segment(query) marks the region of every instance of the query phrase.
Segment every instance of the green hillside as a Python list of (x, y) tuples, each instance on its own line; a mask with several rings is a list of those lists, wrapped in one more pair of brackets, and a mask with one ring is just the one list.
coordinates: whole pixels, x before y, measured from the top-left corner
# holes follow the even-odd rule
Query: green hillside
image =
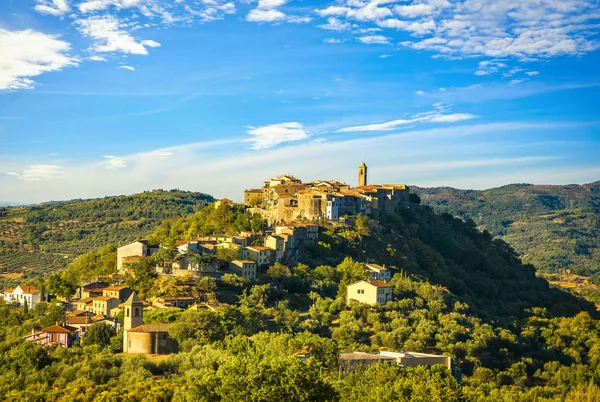
[(202, 193), (173, 190), (169, 191), (157, 190), (128, 196), (118, 196), (87, 200), (74, 200), (63, 202), (51, 202), (33, 206), (0, 208), (0, 273), (6, 274), (21, 273), (28, 275), (34, 275), (64, 267), (77, 256), (107, 244), (127, 242), (151, 233), (157, 226), (167, 218), (187, 215), (199, 210), (215, 200), (210, 196)]
[(515, 184), (482, 191), (456, 189), (447, 187), (433, 188), (412, 187), (420, 196), (423, 203), (432, 206), (437, 213), (445, 212), (465, 219), (472, 219), (482, 230), (486, 230), (510, 244), (522, 258), (525, 263), (531, 263), (542, 272), (560, 272), (568, 268), (574, 273), (582, 275), (590, 275), (600, 271), (600, 181), (588, 184), (556, 186), (547, 185)]
[[(550, 286), (536, 275), (533, 266), (523, 265), (509, 245), (448, 214), (437, 215), (427, 206), (412, 205), (396, 215), (383, 216), (378, 222), (361, 216), (345, 225), (326, 225), (317, 244), (305, 250), (299, 263), (289, 261), (262, 268), (256, 281), (227, 274), (220, 283), (210, 278), (199, 279), (191, 289), (200, 290), (209, 301), (227, 303), (217, 310), (164, 310), (145, 313), (145, 323), (170, 323), (169, 334), (179, 342), (181, 353), (169, 356), (119, 355), (122, 338), (110, 330), (97, 328), (100, 334), (71, 349), (45, 350), (18, 337), (61, 319), (62, 310), (53, 304), (26, 311), (0, 304), (0, 392), (9, 400), (249, 401), (328, 401), (485, 402), (508, 401), (566, 402), (595, 401), (600, 397), (600, 323), (593, 305)], [(347, 374), (338, 367), (338, 351), (377, 351), (381, 349), (445, 354), (454, 358), (464, 375), (462, 386), (443, 367), (412, 369), (383, 363)], [(152, 236), (167, 243), (206, 230), (233, 231), (260, 224), (239, 206), (210, 207), (178, 220), (166, 220)], [(393, 274), (394, 300), (380, 307), (346, 302), (346, 285), (365, 277), (364, 261), (386, 264)], [(158, 278), (152, 271), (152, 256), (133, 266), (134, 275), (125, 282), (148, 297), (162, 295), (181, 285), (190, 286), (190, 278)], [(115, 270), (101, 258), (102, 250), (97, 250), (98, 258), (79, 259), (62, 276), (67, 281), (75, 270)], [(310, 355), (305, 361), (299, 355)]]

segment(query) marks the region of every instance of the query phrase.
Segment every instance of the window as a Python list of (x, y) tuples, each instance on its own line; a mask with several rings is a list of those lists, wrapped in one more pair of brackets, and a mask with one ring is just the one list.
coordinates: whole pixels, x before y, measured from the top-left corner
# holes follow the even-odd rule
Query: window
[(126, 311), (126, 317), (129, 317), (129, 308), (127, 308)]
[(139, 309), (137, 308), (135, 308), (134, 312), (135, 316), (134, 314), (135, 317), (139, 317)]

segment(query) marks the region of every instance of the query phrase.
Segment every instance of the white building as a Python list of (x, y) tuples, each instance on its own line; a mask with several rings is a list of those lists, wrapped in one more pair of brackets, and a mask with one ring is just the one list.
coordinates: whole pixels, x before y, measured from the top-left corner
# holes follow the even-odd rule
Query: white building
[(17, 288), (5, 290), (3, 295), (4, 299), (7, 303), (17, 302), (21, 305), (24, 305), (26, 301), (29, 308), (33, 308), (36, 304), (40, 302), (42, 298), (41, 292), (32, 286), (20, 285)]
[(369, 274), (369, 280), (380, 280), (388, 282), (391, 278), (391, 272), (381, 265), (377, 264), (366, 264), (366, 269)]

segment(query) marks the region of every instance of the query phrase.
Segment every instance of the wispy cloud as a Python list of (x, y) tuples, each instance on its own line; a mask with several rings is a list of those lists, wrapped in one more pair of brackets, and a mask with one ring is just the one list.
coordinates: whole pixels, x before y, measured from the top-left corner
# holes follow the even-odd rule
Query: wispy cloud
[(390, 43), (390, 38), (387, 37), (382, 35), (367, 35), (369, 36), (365, 36), (357, 38), (358, 41), (365, 44), (378, 44), (389, 45)]
[(8, 175), (14, 176), (24, 181), (33, 181), (50, 180), (59, 177), (62, 173), (62, 167), (57, 165), (52, 165), (41, 164), (37, 165), (30, 165), (20, 172), (7, 172)]
[(120, 69), (125, 69), (131, 71), (135, 71), (135, 68), (131, 66), (125, 65), (124, 65), (117, 67)]
[(476, 115), (465, 113), (443, 114), (447, 109), (443, 104), (438, 104), (435, 111), (419, 114), (407, 119), (400, 119), (379, 123), (375, 123), (364, 125), (347, 127), (339, 129), (335, 132), (358, 132), (381, 131), (390, 131), (406, 125), (417, 123), (453, 123), (477, 118)]
[(252, 143), (251, 148), (257, 150), (273, 147), (282, 143), (304, 140), (308, 138), (309, 134), (302, 124), (297, 122), (287, 122), (278, 124), (268, 125), (260, 127), (248, 127), (248, 134), (252, 137), (244, 141)]

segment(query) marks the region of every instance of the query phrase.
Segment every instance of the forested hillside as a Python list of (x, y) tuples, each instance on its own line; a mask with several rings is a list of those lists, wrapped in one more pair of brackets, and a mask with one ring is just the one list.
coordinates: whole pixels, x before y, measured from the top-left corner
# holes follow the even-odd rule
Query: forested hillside
[(531, 263), (542, 272), (560, 272), (568, 268), (574, 273), (588, 276), (600, 271), (600, 181), (588, 184), (556, 186), (547, 185), (515, 184), (482, 191), (470, 190), (460, 190), (448, 187), (432, 188), (412, 187), (420, 196), (423, 203), (432, 206), (437, 213), (446, 212), (464, 219), (472, 219), (481, 229), (501, 238), (514, 247), (525, 263)]
[(116, 244), (130, 241), (149, 234), (166, 218), (184, 216), (199, 210), (215, 200), (210, 196), (202, 193), (173, 190), (169, 191), (157, 190), (126, 196), (118, 196), (87, 200), (74, 200), (63, 202), (51, 202), (33, 206), (0, 208), (0, 272), (9, 277), (23, 273), (27, 275), (34, 275), (64, 267), (77, 256), (107, 244)]
[[(600, 389), (600, 323), (593, 305), (559, 290), (549, 288), (546, 281), (536, 277), (534, 267), (522, 264), (509, 245), (450, 215), (435, 215), (429, 207), (412, 205), (396, 215), (383, 216), (379, 222), (361, 216), (343, 226), (327, 225), (317, 244), (303, 252), (300, 262), (277, 263), (263, 268), (256, 281), (228, 274), (219, 283), (211, 278), (199, 279), (195, 287), (212, 303), (225, 303), (217, 311), (168, 309), (144, 315), (145, 322), (170, 323), (169, 334), (180, 343), (181, 353), (160, 359), (119, 354), (122, 337), (99, 328), (79, 348), (48, 350), (22, 340), (20, 336), (63, 318), (59, 307), (42, 303), (30, 312), (0, 304), (0, 392), (7, 400), (142, 401), (379, 401), (494, 402), (501, 401), (574, 402), (599, 400)], [(338, 351), (376, 351), (381, 349), (436, 353), (452, 356), (465, 375), (462, 386), (442, 367), (407, 369), (383, 363), (345, 374), (338, 367)], [(232, 231), (260, 223), (239, 208), (222, 205), (176, 220), (167, 220), (152, 236), (167, 243), (205, 230)], [(364, 277), (366, 260), (386, 264), (393, 273), (394, 300), (381, 307), (346, 303), (346, 285)], [(139, 261), (127, 283), (148, 297), (164, 295), (187, 278), (158, 278), (145, 259)], [(74, 271), (115, 269), (104, 261), (102, 249), (95, 258), (80, 260), (62, 275), (62, 281), (73, 277)]]

